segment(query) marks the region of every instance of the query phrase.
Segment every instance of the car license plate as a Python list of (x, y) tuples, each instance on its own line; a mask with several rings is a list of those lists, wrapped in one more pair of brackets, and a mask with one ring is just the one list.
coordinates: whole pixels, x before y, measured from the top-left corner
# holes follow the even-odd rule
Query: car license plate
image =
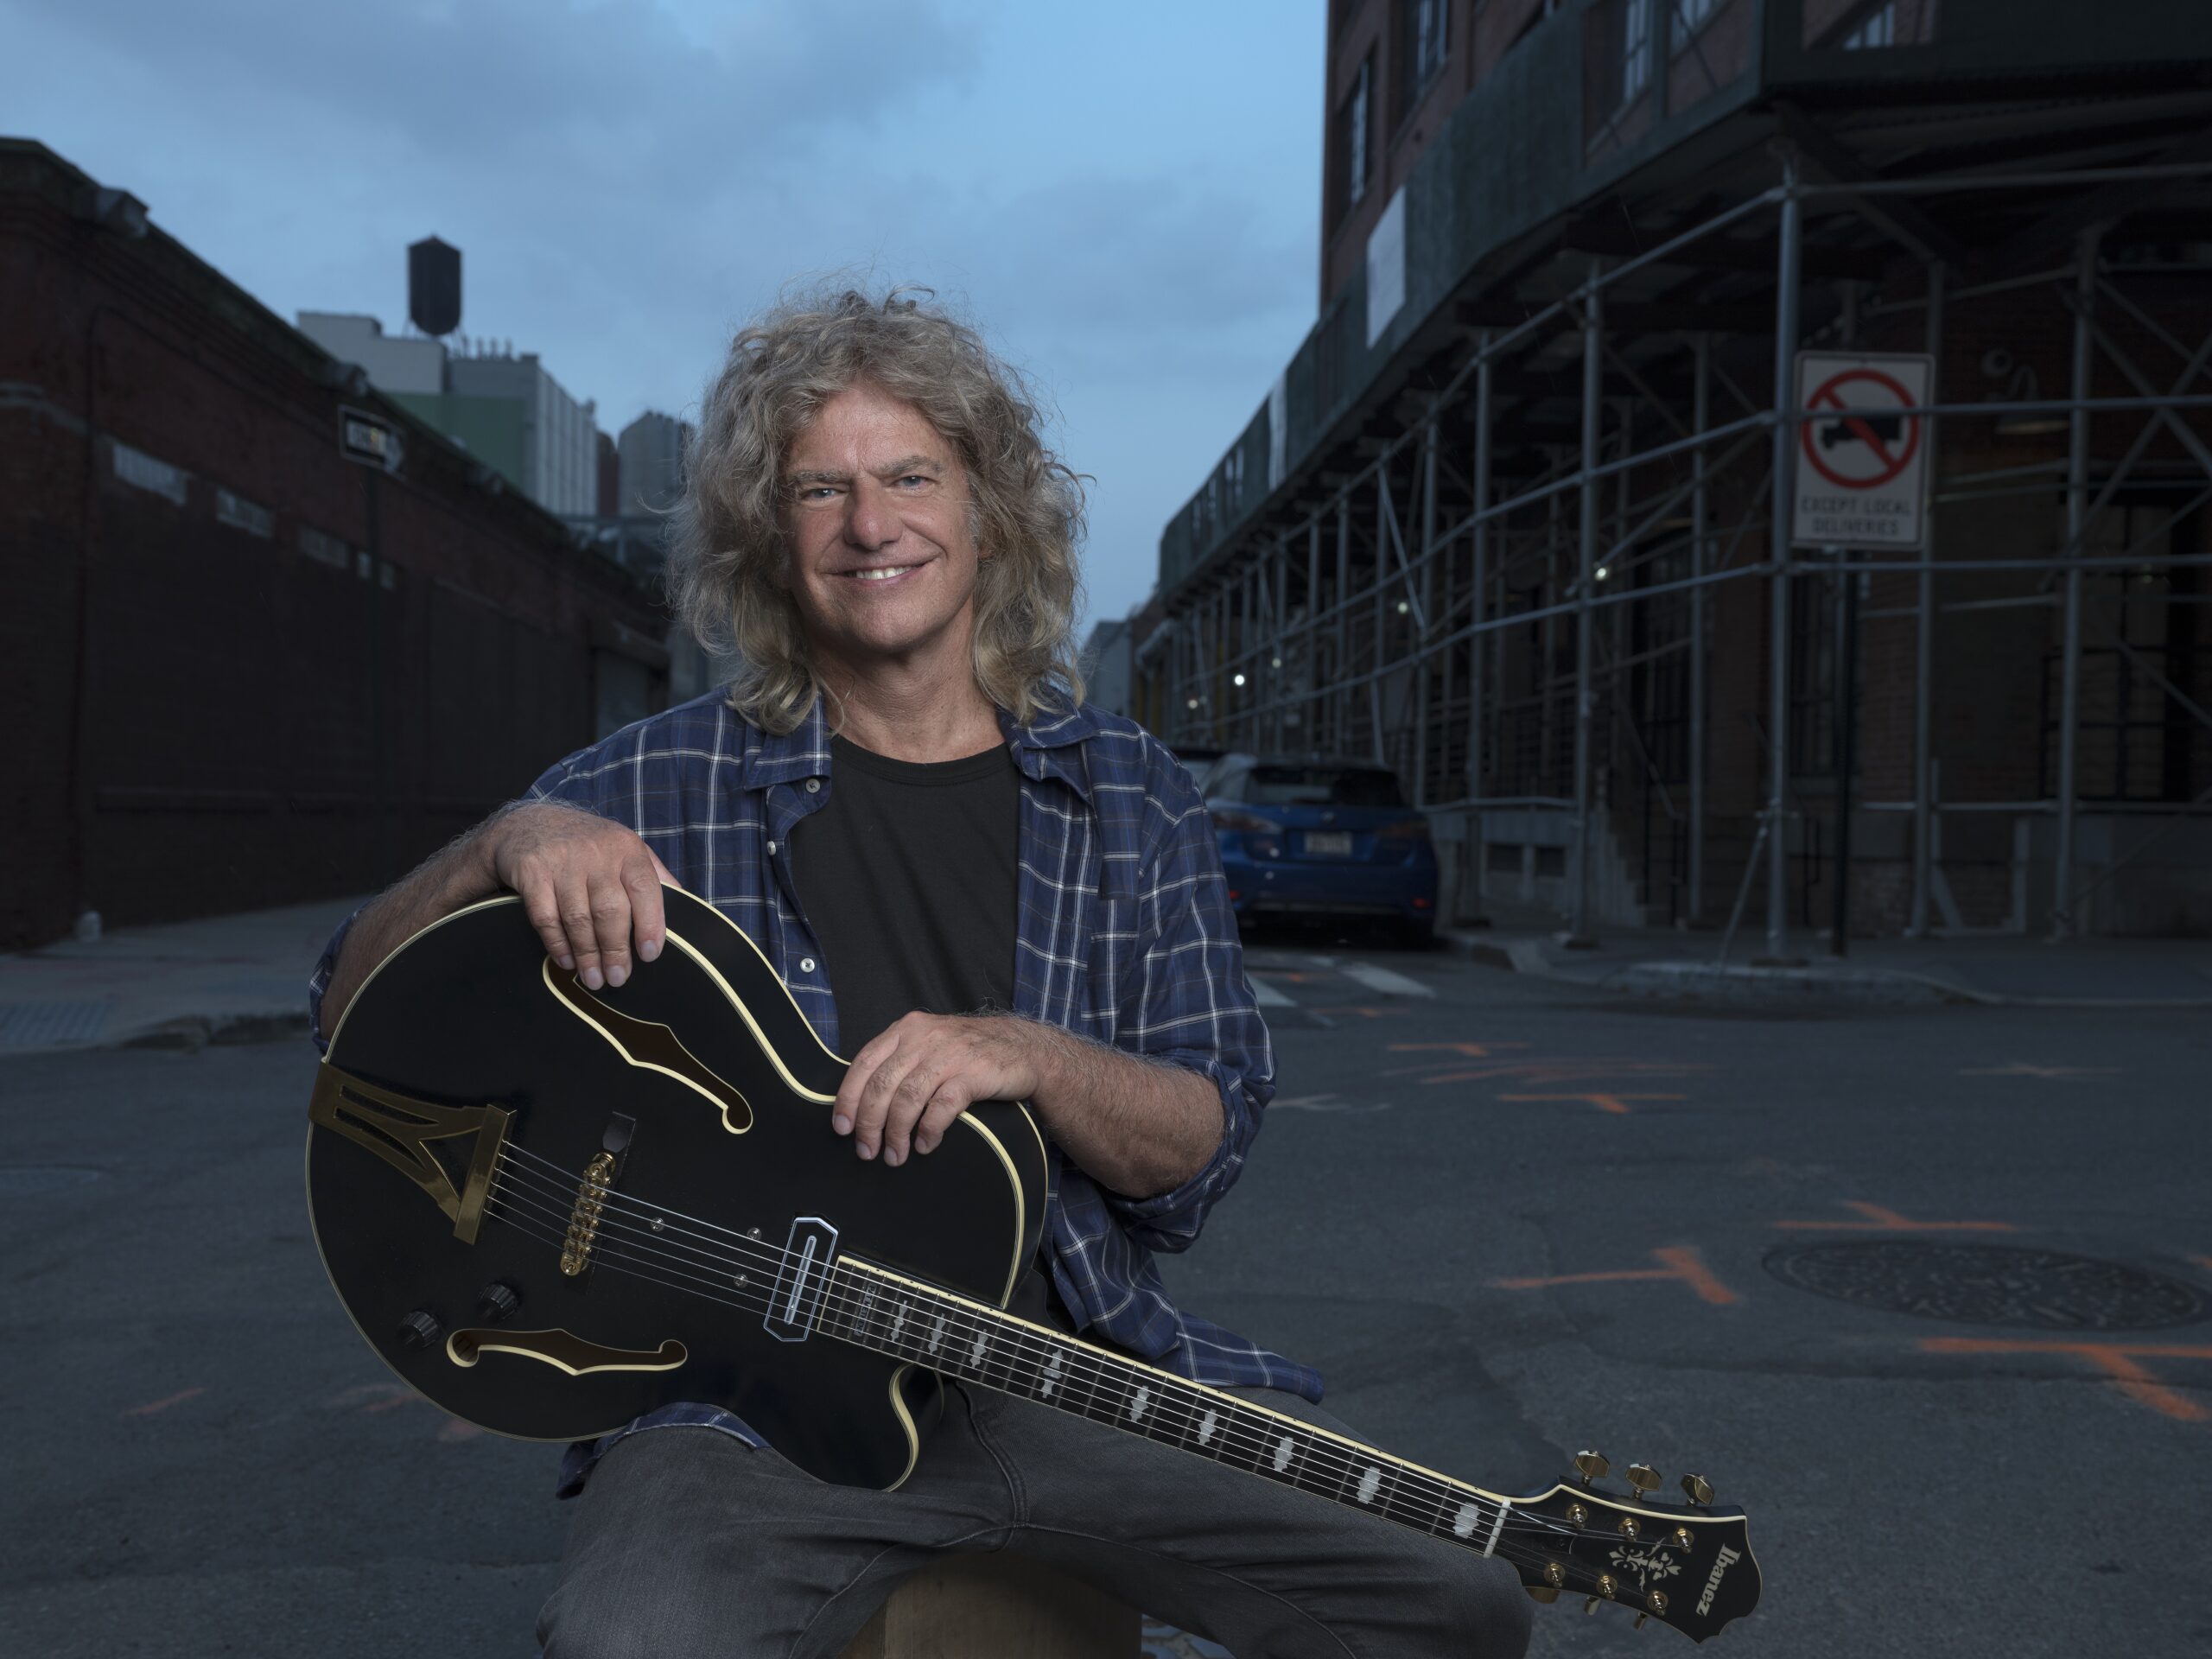
[(1349, 856), (1351, 852), (1351, 834), (1347, 831), (1307, 832), (1304, 837), (1304, 849), (1308, 855), (1325, 856)]

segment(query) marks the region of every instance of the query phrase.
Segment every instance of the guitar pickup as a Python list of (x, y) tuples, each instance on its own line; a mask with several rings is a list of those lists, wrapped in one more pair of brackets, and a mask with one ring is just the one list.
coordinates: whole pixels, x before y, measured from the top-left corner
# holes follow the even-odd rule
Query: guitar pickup
[(771, 1295), (763, 1326), (779, 1341), (801, 1343), (811, 1334), (822, 1309), (838, 1239), (838, 1230), (819, 1218), (804, 1217), (793, 1221)]

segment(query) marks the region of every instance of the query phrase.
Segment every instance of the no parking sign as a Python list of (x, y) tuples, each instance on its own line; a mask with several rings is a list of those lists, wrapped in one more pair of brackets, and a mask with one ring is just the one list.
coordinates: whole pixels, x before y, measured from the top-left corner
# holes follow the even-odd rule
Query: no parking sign
[(1865, 356), (1806, 352), (1797, 356), (1797, 398), (1802, 414), (1796, 469), (1793, 544), (1856, 548), (1919, 548), (1923, 539), (1923, 501), (1928, 421), (1917, 413), (1927, 405), (1933, 360), (1925, 355)]

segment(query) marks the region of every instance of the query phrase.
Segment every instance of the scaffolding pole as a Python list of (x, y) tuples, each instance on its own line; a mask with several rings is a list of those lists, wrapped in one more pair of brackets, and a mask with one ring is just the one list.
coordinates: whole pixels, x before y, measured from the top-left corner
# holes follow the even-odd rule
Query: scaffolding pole
[(1794, 456), (1798, 425), (1795, 384), (1795, 354), (1799, 327), (1799, 283), (1802, 211), (1795, 155), (1783, 154), (1777, 276), (1773, 450), (1770, 562), (1769, 721), (1768, 879), (1765, 961), (1777, 964), (1789, 962), (1786, 814), (1789, 782), (1789, 655), (1790, 613), (1790, 544), (1794, 531)]
[[(1707, 621), (1709, 601), (1702, 586), (1708, 555), (1708, 460), (1704, 445), (1694, 451), (1691, 540), (1691, 577), (1698, 585), (1690, 591), (1689, 738), (1688, 751), (1690, 821), (1686, 914), (1693, 923), (1702, 920), (1705, 868), (1707, 757)], [(1710, 424), (1711, 336), (1700, 332), (1694, 344), (1693, 425), (1701, 435)]]
[[(2077, 563), (2067, 570), (2064, 585), (2057, 830), (2055, 863), (2051, 936), (2054, 940), (2068, 939), (2077, 931), (2069, 912), (2075, 835), (2082, 573)], [(2069, 421), (2067, 505), (2068, 550), (2078, 553), (2084, 543), (2088, 516), (2088, 477), (2090, 416), (2081, 403), (2089, 396), (2094, 367), (2094, 308), (2097, 280), (2098, 230), (2092, 226), (2077, 242), (2075, 275), (2076, 285), (2071, 380), (2074, 406)]]
[(1597, 490), (1602, 406), (1603, 296), (1598, 280), (1603, 272), (1593, 265), (1584, 308), (1581, 411), (1581, 469), (1578, 503), (1578, 552), (1575, 615), (1576, 658), (1573, 740), (1574, 858), (1570, 941), (1586, 944), (1592, 938), (1591, 916), (1592, 854), (1591, 752), (1594, 709), (1592, 590), (1595, 582), (1597, 532)]
[[(1472, 593), (1470, 620), (1477, 630), (1470, 639), (1467, 795), (1478, 800), (1484, 793), (1484, 736), (1487, 715), (1486, 636), (1481, 630), (1486, 617), (1490, 523), (1484, 515), (1490, 504), (1492, 462), (1492, 406), (1494, 385), (1491, 331), (1484, 329), (1480, 338), (1476, 394), (1473, 467)], [(1475, 900), (1478, 920), (1487, 920), (1487, 862), (1482, 833), (1483, 816), (1478, 808), (1470, 813), (1467, 829), (1468, 857), (1473, 861)]]
[[(1923, 501), (1925, 566), (1918, 575), (1916, 585), (1912, 768), (1914, 804), (1911, 828), (1911, 891), (1906, 937), (1916, 938), (1926, 937), (1932, 879), (1932, 703), (1936, 611), (1934, 563), (1936, 548), (1936, 495), (1940, 422), (1927, 420), (1923, 436), (1929, 447)], [(1948, 267), (1938, 260), (1929, 265), (1925, 340), (1931, 364), (1929, 400), (1939, 404), (1943, 397), (1942, 354), (1948, 293)]]

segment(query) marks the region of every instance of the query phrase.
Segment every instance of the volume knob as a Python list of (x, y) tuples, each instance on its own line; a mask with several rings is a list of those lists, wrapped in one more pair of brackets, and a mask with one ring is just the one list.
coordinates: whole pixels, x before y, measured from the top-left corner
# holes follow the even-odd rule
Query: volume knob
[(477, 1299), (476, 1310), (479, 1318), (487, 1323), (497, 1323), (512, 1317), (521, 1307), (521, 1299), (513, 1287), (503, 1281), (495, 1281), (486, 1286)]
[(442, 1325), (435, 1317), (425, 1310), (416, 1309), (399, 1320), (397, 1333), (398, 1340), (408, 1347), (420, 1351), (428, 1349), (436, 1343), (442, 1334)]

